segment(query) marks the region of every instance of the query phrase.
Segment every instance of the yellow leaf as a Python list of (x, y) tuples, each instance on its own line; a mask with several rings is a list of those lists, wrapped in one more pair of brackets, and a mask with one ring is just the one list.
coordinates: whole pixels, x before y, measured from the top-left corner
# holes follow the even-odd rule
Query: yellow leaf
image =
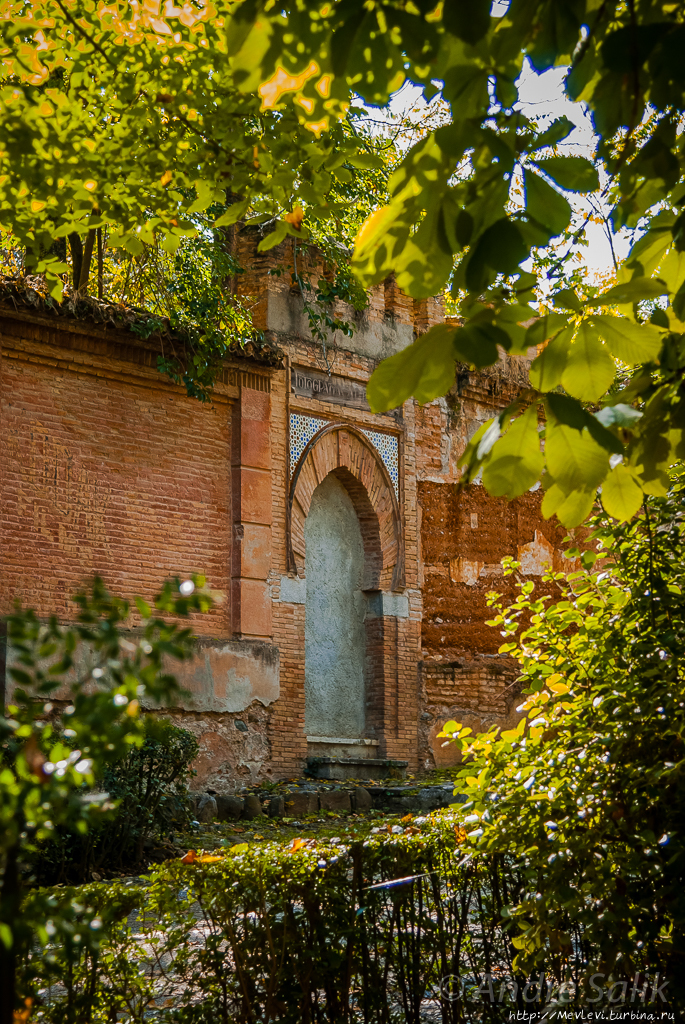
[(26, 997), (24, 1001), (24, 1009), (15, 1009), (13, 1013), (13, 1024), (25, 1024), (29, 1019), (33, 1003), (33, 999), (30, 997)]
[(161, 185), (164, 186), (168, 185), (172, 179), (172, 172), (167, 169), (163, 174), (160, 180)]
[(285, 214), (283, 219), (288, 223), (292, 225), (298, 232), (301, 228), (304, 217), (304, 212), (300, 207), (296, 207), (293, 211)]
[(270, 79), (260, 85), (257, 91), (262, 99), (262, 109), (273, 109), (285, 92), (298, 92), (310, 78), (320, 70), (315, 61), (311, 61), (307, 68), (298, 75), (292, 76), (280, 65)]

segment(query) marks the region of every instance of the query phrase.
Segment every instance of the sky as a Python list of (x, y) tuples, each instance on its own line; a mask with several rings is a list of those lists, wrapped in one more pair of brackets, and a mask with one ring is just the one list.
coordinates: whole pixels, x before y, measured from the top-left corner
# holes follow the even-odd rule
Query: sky
[[(563, 84), (566, 67), (556, 67), (538, 75), (527, 63), (518, 81), (519, 101), (517, 105), (526, 115), (543, 121), (543, 126), (563, 114), (576, 125), (575, 129), (559, 147), (560, 151), (592, 158), (595, 146), (595, 141), (591, 117), (584, 105), (573, 102), (564, 95)], [(607, 233), (608, 228), (599, 223), (589, 223), (587, 227), (588, 248), (579, 247), (583, 264), (587, 266), (591, 280), (613, 269), (611, 245)], [(420, 88), (407, 83), (391, 100), (387, 113), (374, 109), (373, 118), (380, 120), (391, 120), (391, 116), (400, 116), (417, 107), (425, 107)], [(628, 253), (631, 239), (630, 233), (623, 232), (612, 235), (613, 250), (619, 263)], [(566, 193), (581, 221), (590, 209), (588, 201), (581, 196)], [(602, 213), (609, 214), (606, 205)]]

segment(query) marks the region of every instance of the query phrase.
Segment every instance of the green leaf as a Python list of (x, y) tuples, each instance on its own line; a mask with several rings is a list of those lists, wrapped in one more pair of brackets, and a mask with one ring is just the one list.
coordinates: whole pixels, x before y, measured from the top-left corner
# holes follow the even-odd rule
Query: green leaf
[(625, 521), (633, 517), (640, 507), (643, 500), (643, 493), (629, 469), (624, 464), (619, 464), (610, 471), (602, 485), (601, 497), (602, 503), (607, 513), (620, 521)]
[(214, 227), (228, 226), (235, 223), (246, 213), (249, 208), (250, 203), (250, 199), (243, 200), (245, 201), (233, 203), (226, 212), (215, 221)]
[(454, 337), (454, 357), (480, 368), (496, 363), (499, 357), (497, 345), (501, 345), (507, 350), (510, 346), (510, 340), (507, 334), (501, 329), (494, 325), (486, 324), (470, 324), (458, 329)]
[(451, 104), (453, 119), (458, 120), (474, 117), (481, 118), (487, 111), (489, 103), (488, 85), (489, 79), (488, 71), (475, 63), (450, 66), (445, 72), (443, 94), (445, 98)]
[(599, 181), (597, 169), (590, 161), (583, 157), (577, 156), (554, 156), (535, 161), (535, 164), (555, 181), (561, 188), (568, 191), (585, 192), (596, 191), (599, 187)]
[(489, 454), (483, 470), (483, 484), (490, 494), (497, 496), (505, 496), (510, 500), (526, 492), (538, 480), (544, 465), (544, 459), (540, 450), (540, 443), (538, 429), (537, 406), (532, 405), (512, 423), (507, 431), (495, 444)]
[(408, 238), (395, 260), (395, 269), (397, 284), (406, 293), (417, 298), (431, 297), (442, 291), (452, 271), (454, 260), (452, 249), (446, 236), (442, 206), (433, 206), (429, 210), (415, 233)]
[(540, 225), (546, 229), (550, 237), (557, 236), (564, 231), (570, 222), (572, 214), (571, 206), (566, 199), (542, 178), (538, 175), (526, 169), (524, 173), (526, 204), (526, 212)]
[(673, 311), (678, 320), (683, 321), (685, 320), (685, 282), (682, 283), (672, 300), (672, 305)]
[(195, 182), (195, 189), (197, 197), (195, 201), (186, 209), (188, 213), (200, 212), (206, 209), (212, 201), (215, 191), (214, 185), (210, 182), (204, 180), (200, 180)]
[(530, 371), (530, 382), (533, 387), (542, 392), (550, 391), (559, 385), (568, 361), (570, 344), (573, 336), (573, 327), (567, 327), (548, 342), (533, 362)]
[(546, 434), (545, 453), (550, 474), (556, 484), (568, 495), (575, 490), (596, 488), (603, 480), (610, 467), (608, 452), (594, 440), (586, 429), (581, 431), (550, 419)]
[(460, 2), (448, 2), (444, 4), (442, 19), (443, 26), (446, 30), (465, 42), (472, 45), (476, 43), (487, 34), (490, 24), (490, 14), (491, 4), (490, 0), (471, 0), (468, 4)]
[(594, 414), (596, 418), (604, 427), (609, 428), (614, 426), (628, 429), (632, 428), (637, 421), (642, 418), (643, 413), (624, 403), (618, 403), (605, 407)]
[(528, 249), (517, 226), (509, 218), (503, 217), (486, 229), (478, 240), (468, 260), (465, 278), (468, 289), (477, 292), (481, 290), (486, 280), (485, 268), (489, 267), (498, 272), (512, 274), (516, 272), (519, 264), (528, 256)]
[(658, 278), (635, 277), (624, 283), (614, 286), (606, 292), (588, 301), (589, 306), (636, 303), (642, 300), (658, 297), (668, 292), (668, 286)]
[(557, 119), (543, 132), (538, 136), (530, 147), (531, 151), (538, 150), (549, 146), (553, 146), (568, 136), (577, 126), (564, 115)]
[(135, 597), (135, 601), (138, 611), (142, 618), (147, 619), (151, 618), (152, 612), (150, 605), (141, 598), (139, 597)]
[(596, 401), (603, 395), (614, 380), (616, 369), (615, 363), (606, 347), (602, 343), (598, 332), (586, 321), (580, 325), (576, 338), (571, 344), (566, 368), (563, 372), (561, 382), (566, 391), (572, 396), (587, 401)]
[(267, 251), (279, 244), (287, 237), (290, 232), (290, 225), (283, 220), (279, 220), (276, 225), (274, 231), (264, 237), (259, 243), (257, 247), (259, 252)]
[(362, 152), (349, 156), (346, 162), (353, 167), (363, 169), (383, 169), (385, 165), (378, 154), (370, 152)]
[(590, 515), (595, 501), (596, 493), (594, 489), (590, 490), (579, 489), (567, 494), (557, 485), (552, 485), (546, 492), (542, 503), (541, 510), (544, 517), (549, 518), (556, 514), (562, 524), (570, 529), (579, 525)]
[(557, 393), (549, 393), (546, 399), (547, 408), (558, 422), (581, 431), (586, 428), (597, 443), (609, 452), (623, 455), (624, 447), (620, 440), (605, 427), (597, 418), (587, 411), (579, 401), (566, 395)]
[(383, 360), (373, 373), (367, 386), (367, 397), (373, 412), (382, 412), (398, 407), (412, 395), (422, 404), (446, 393), (454, 383), (455, 367), (454, 341), (456, 329), (446, 324), (437, 324), (417, 339), (414, 343), (388, 359)]
[(582, 313), (583, 307), (575, 292), (570, 288), (564, 288), (552, 295), (552, 299), (555, 304), (577, 313)]
[(649, 324), (638, 325), (624, 317), (603, 314), (592, 317), (591, 322), (606, 342), (611, 353), (623, 362), (632, 365), (654, 360), (658, 355), (662, 346), (663, 335), (657, 328)]

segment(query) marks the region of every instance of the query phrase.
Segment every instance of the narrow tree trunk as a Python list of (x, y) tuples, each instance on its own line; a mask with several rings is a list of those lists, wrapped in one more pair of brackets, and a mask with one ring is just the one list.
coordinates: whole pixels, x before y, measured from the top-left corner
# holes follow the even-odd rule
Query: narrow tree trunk
[(98, 299), (102, 300), (104, 291), (103, 284), (103, 244), (102, 227), (97, 227), (97, 255), (98, 277)]
[(0, 618), (0, 716), (4, 715), (6, 687), (6, 659), (7, 637), (7, 625), (6, 620)]
[(87, 234), (84, 247), (78, 286), (79, 292), (86, 292), (87, 288), (95, 240), (96, 228), (90, 228)]
[[(19, 914), (20, 903), (19, 880), (17, 865), (18, 846), (14, 846), (7, 851), (4, 874), (0, 896), (0, 921), (8, 925), (14, 932)], [(4, 942), (0, 941), (0, 1024), (13, 1024), (14, 1012), (16, 1001), (16, 936), (11, 948), (7, 949)]]
[(72, 257), (73, 271), (72, 282), (74, 290), (78, 289), (81, 273), (83, 258), (83, 244), (77, 232), (71, 232), (68, 237)]

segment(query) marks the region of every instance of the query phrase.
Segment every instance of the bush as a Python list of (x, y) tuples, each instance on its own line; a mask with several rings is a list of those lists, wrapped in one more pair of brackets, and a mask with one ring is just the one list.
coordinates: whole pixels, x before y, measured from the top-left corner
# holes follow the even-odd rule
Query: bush
[(200, 749), (193, 734), (149, 713), (143, 718), (144, 734), (142, 746), (131, 748), (123, 759), (108, 764), (103, 770), (101, 784), (108, 798), (108, 804), (115, 803), (115, 809), (94, 824), (85, 834), (62, 827), (56, 829), (52, 840), (40, 845), (33, 866), (34, 875), (40, 884), (89, 881), (95, 871), (101, 875), (126, 869), (130, 874), (146, 865), (155, 845), (159, 848), (174, 828), (190, 822), (187, 782), (192, 774), (189, 766)]
[(467, 845), (474, 860), (505, 854), (512, 870), (526, 878), (522, 898), (511, 900), (507, 912), (516, 931), (516, 969), (528, 972), (556, 957), (569, 961), (579, 955), (569, 922), (583, 934), (586, 983), (595, 972), (611, 973), (628, 992), (643, 986), (638, 972), (644, 964), (668, 978), (668, 994), (685, 1006), (685, 978), (680, 967), (685, 951), (685, 680), (685, 564), (683, 558), (685, 477), (679, 472), (667, 497), (647, 499), (642, 514), (624, 526), (594, 522), (599, 551), (583, 554), (584, 568), (567, 576), (550, 572), (544, 579), (550, 594), (533, 600), (531, 583), (521, 581), (519, 599), (505, 609), (496, 594), (491, 599), (498, 613), (494, 623), (507, 638), (518, 634), (520, 619), (530, 617), (530, 626), (499, 649), (518, 659), (526, 686), (525, 717), (516, 729), (474, 737), (457, 723), (448, 723), (444, 731), (457, 739), (467, 760), (462, 779), (469, 801)]
[[(544, 1006), (596, 1008), (612, 1004), (609, 971), (597, 999), (588, 1004), (584, 987), (585, 959), (599, 955), (570, 908), (565, 924), (574, 946), (572, 955), (547, 946), (530, 971), (516, 966), (519, 931), (508, 910), (525, 899), (530, 886), (528, 872), (497, 853), (473, 857), (456, 814), (439, 812), (429, 822), (408, 828), (403, 835), (383, 833), (347, 847), (331, 841), (295, 840), (288, 849), (273, 843), (255, 849), (241, 843), (222, 856), (197, 856), (193, 863), (169, 862), (156, 871), (145, 886), (89, 885), (75, 892), (80, 910), (70, 933), (88, 934), (88, 945), (58, 936), (31, 951), (24, 965), (26, 985), (34, 1000), (35, 1022), (61, 1024), (75, 1006), (81, 1020), (191, 1024), (241, 1024), (249, 1022), (384, 1024), (393, 1021), (415, 1024), (430, 1019), (453, 1023), (509, 1020), (512, 1011), (536, 1011)], [(645, 954), (634, 961), (635, 970), (655, 970)], [(127, 916), (134, 905), (140, 912), (135, 926)], [(93, 944), (93, 918), (103, 939)], [(52, 898), (65, 899), (62, 889)]]
[[(36, 941), (46, 942), (51, 933), (63, 935), (65, 943), (87, 943), (89, 932), (75, 932), (71, 921), (80, 911), (43, 892), (24, 904), (21, 898), (39, 847), (52, 841), (58, 828), (73, 829), (84, 835), (107, 813), (107, 800), (97, 789), (106, 767), (145, 741), (139, 697), (162, 703), (179, 690), (175, 679), (165, 671), (165, 660), (191, 658), (195, 646), (192, 631), (166, 619), (165, 615), (186, 617), (192, 612), (206, 611), (213, 602), (200, 576), (181, 584), (179, 580), (167, 582), (155, 601), (155, 610), (139, 598), (140, 632), (134, 645), (124, 624), (130, 622), (130, 603), (109, 594), (97, 577), (90, 590), (76, 595), (77, 617), (72, 626), (62, 627), (54, 616), (44, 623), (32, 611), (19, 608), (6, 620), (10, 659), (8, 674), (15, 687), (5, 716), (0, 716), (0, 1024), (11, 1024), (16, 1010), (25, 1013), (23, 998), (16, 990), (16, 966)], [(67, 691), (69, 703), (56, 710), (50, 699)]]

